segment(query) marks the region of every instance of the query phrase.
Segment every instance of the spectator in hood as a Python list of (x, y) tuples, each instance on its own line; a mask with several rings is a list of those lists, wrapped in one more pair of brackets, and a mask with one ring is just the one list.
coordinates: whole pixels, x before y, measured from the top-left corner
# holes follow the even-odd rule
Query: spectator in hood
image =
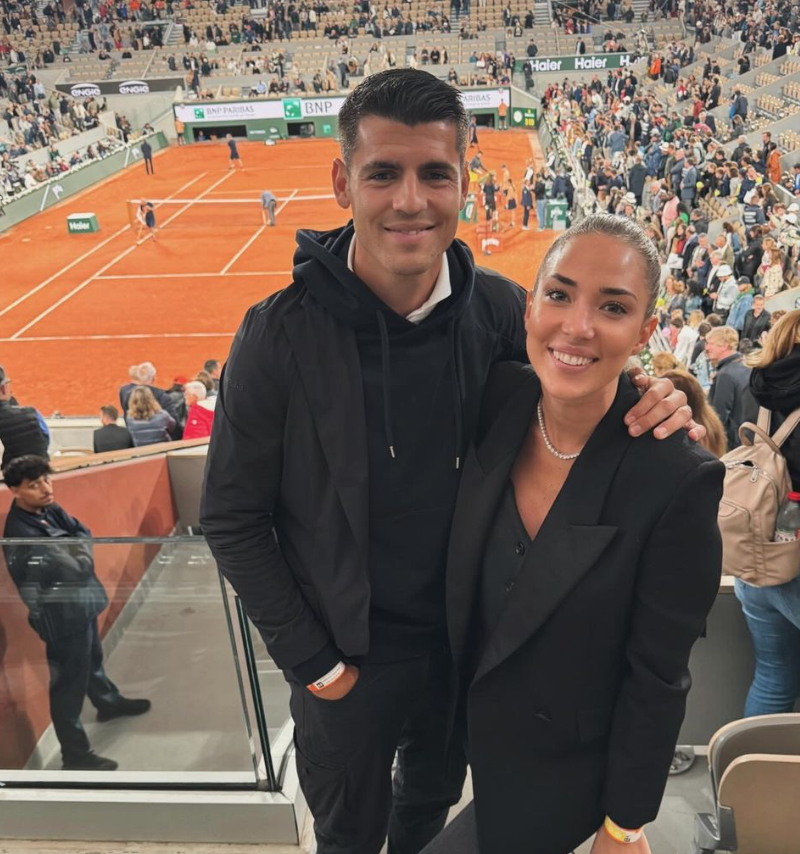
[[(771, 587), (753, 587), (736, 578), (735, 593), (741, 604), (752, 638), (755, 656), (755, 674), (745, 703), (744, 716), (791, 712), (800, 694), (800, 576), (785, 584)], [(757, 403), (772, 412), (771, 431), (777, 430), (792, 412), (800, 407), (800, 311), (796, 310), (785, 314), (768, 334), (763, 348), (749, 355), (746, 362), (751, 369), (750, 390)], [(800, 428), (795, 428), (781, 448), (786, 461), (794, 490), (800, 490)]]

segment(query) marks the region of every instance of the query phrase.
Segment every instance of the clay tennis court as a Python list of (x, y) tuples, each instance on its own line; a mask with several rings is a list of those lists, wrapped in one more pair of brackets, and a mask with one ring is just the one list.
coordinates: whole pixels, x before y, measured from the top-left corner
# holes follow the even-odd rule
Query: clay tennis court
[[(147, 176), (141, 162), (0, 235), (0, 359), (21, 403), (37, 406), (44, 414), (94, 414), (103, 403), (113, 402), (131, 364), (149, 360), (158, 367), (157, 385), (170, 386), (174, 375), (193, 376), (207, 358), (225, 359), (234, 333), (246, 307), (289, 284), (297, 228), (330, 229), (346, 223), (349, 215), (335, 203), (330, 186), (330, 165), (339, 147), (331, 140), (297, 140), (268, 147), (256, 142), (239, 145), (245, 170), (228, 171), (228, 149), (222, 142), (170, 148), (155, 155), (155, 176)], [(534, 231), (520, 231), (522, 211), (517, 209), (517, 229), (505, 232), (502, 251), (485, 258), (473, 224), (460, 223), (459, 236), (470, 245), (478, 263), (491, 267), (523, 284), (529, 285), (553, 234)], [(484, 164), (499, 173), (506, 162), (519, 189), (526, 162), (533, 155), (538, 168), (541, 158), (536, 141), (526, 131), (481, 132)], [(156, 208), (158, 235), (137, 245), (126, 201), (141, 198), (165, 201)], [(81, 212), (95, 212), (100, 224), (100, 233), (67, 235), (66, 215)], [(259, 195), (266, 188), (278, 197), (277, 227), (262, 227)]]

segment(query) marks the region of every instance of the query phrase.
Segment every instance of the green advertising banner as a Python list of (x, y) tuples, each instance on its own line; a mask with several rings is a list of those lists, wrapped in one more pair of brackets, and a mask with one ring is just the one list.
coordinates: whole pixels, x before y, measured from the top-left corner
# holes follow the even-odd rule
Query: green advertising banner
[(512, 107), (509, 115), (510, 119), (510, 125), (513, 127), (521, 127), (529, 129), (535, 129), (537, 125), (537, 112), (536, 108)]
[(628, 67), (641, 60), (633, 54), (625, 53), (611, 53), (605, 54), (555, 57), (539, 57), (517, 61), (517, 70), (522, 71), (526, 62), (534, 73), (557, 73), (569, 71), (587, 71), (591, 72)]

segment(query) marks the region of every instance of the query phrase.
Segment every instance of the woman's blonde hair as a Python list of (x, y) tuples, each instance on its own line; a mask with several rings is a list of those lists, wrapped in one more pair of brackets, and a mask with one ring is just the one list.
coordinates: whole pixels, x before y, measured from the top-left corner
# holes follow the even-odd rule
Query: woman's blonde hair
[(744, 359), (747, 365), (754, 368), (764, 368), (776, 361), (787, 357), (796, 345), (800, 344), (800, 310), (793, 310), (783, 315), (769, 331), (766, 338), (762, 349), (753, 351)]
[(688, 325), (695, 329), (704, 321), (705, 316), (702, 310), (697, 309), (690, 312), (688, 319)]
[(695, 421), (705, 427), (707, 432), (705, 439), (700, 442), (708, 451), (719, 458), (727, 452), (727, 442), (723, 425), (717, 413), (709, 403), (700, 383), (693, 375), (684, 370), (670, 370), (663, 377), (670, 379), (675, 387), (685, 393)]
[(676, 357), (671, 353), (667, 352), (659, 352), (652, 355), (651, 363), (654, 372), (662, 372), (659, 376), (664, 376), (663, 372), (670, 371), (678, 368), (680, 363)]
[(161, 411), (161, 407), (155, 399), (151, 390), (147, 387), (143, 386), (139, 386), (132, 391), (128, 405), (127, 416), (133, 420), (141, 420), (148, 421), (157, 413)]

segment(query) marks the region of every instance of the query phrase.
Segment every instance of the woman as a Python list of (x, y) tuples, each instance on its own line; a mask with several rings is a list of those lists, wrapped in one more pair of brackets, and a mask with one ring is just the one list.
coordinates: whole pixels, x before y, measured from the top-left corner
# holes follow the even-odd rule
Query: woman
[[(686, 226), (680, 219), (675, 226), (671, 239), (669, 252), (670, 258), (681, 258), (687, 239)], [(676, 264), (669, 266), (678, 266)]]
[(681, 366), (678, 360), (672, 353), (666, 352), (659, 352), (653, 354), (651, 362), (654, 376), (659, 378), (664, 376), (669, 372), (677, 369)]
[(781, 167), (781, 155), (776, 142), (772, 141), (768, 144), (769, 153), (766, 162), (766, 170), (767, 176), (770, 182), (777, 185), (781, 183), (782, 172)]
[[(800, 577), (785, 584), (772, 587), (754, 587), (736, 578), (735, 593), (741, 604), (752, 637), (755, 656), (755, 674), (745, 704), (744, 716), (791, 712), (800, 694)], [(758, 404), (772, 411), (771, 432), (775, 432), (790, 414), (800, 408), (800, 310), (786, 313), (767, 335), (764, 346), (747, 357), (746, 363), (753, 368), (750, 381), (750, 389)], [(792, 432), (782, 447), (794, 490), (800, 490), (800, 426)]]
[(136, 217), (139, 227), (136, 239), (137, 244), (141, 242), (141, 237), (142, 231), (145, 227), (154, 241), (156, 237), (157, 230), (153, 202), (141, 201), (137, 210)]
[(783, 268), (784, 258), (774, 239), (770, 237), (765, 237), (763, 243), (763, 252), (759, 272), (761, 276), (761, 287), (767, 300), (785, 288)]
[[(627, 220), (599, 214), (589, 216), (556, 240), (546, 255), (525, 310), (529, 366), (501, 363), (489, 377), (475, 448), (470, 451), (461, 483), (451, 537), (447, 579), (448, 625), (467, 725), (475, 800), (425, 852), (566, 854), (594, 834), (593, 854), (619, 852), (618, 837), (630, 834), (629, 854), (650, 852), (640, 827), (656, 817), (671, 763), (690, 681), (687, 668), (691, 647), (701, 632), (720, 585), (721, 547), (716, 521), (725, 467), (700, 447), (682, 441), (631, 443), (619, 422), (635, 391), (621, 373), (628, 358), (641, 352), (657, 324), (653, 309), (659, 286), (659, 258), (639, 226)], [(673, 542), (683, 543), (681, 561), (674, 561)]]
[(135, 447), (163, 442), (173, 441), (170, 434), (176, 427), (175, 420), (170, 414), (163, 410), (154, 397), (151, 390), (145, 386), (138, 386), (131, 393), (126, 414), (126, 423), (133, 440)]
[(705, 392), (697, 379), (685, 370), (676, 369), (666, 372), (663, 376), (671, 380), (674, 386), (685, 393), (695, 419), (705, 427), (707, 432), (705, 437), (700, 443), (705, 449), (718, 458), (727, 452), (727, 443), (723, 425), (718, 415), (708, 402)]
[(674, 352), (676, 357), (687, 369), (691, 363), (694, 349), (699, 337), (698, 326), (704, 321), (704, 316), (701, 310), (696, 310), (691, 312), (688, 319), (684, 325), (678, 327), (678, 334)]

